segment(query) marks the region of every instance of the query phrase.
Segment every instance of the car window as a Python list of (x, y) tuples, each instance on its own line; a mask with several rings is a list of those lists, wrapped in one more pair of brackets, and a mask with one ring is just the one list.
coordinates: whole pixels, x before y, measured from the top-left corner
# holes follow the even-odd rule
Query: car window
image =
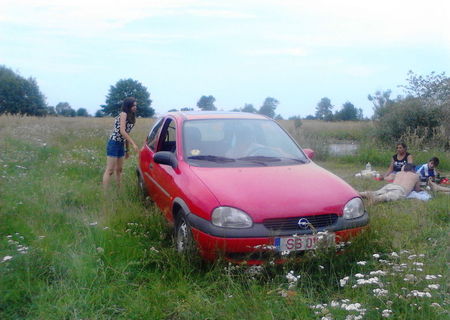
[(174, 120), (170, 118), (168, 118), (164, 123), (164, 125), (162, 131), (161, 131), (159, 147), (158, 151), (166, 151), (175, 152), (176, 150), (176, 125)]
[(159, 135), (159, 132), (163, 123), (163, 118), (160, 118), (160, 119), (156, 121), (149, 134), (147, 140), (147, 144), (150, 149), (154, 151), (156, 148), (157, 142), (158, 140), (157, 139)]
[(281, 165), (303, 163), (309, 161), (298, 146), (288, 134), (274, 121), (262, 119), (201, 119), (185, 121), (183, 127), (183, 150), (184, 156), (191, 164), (203, 166), (211, 166), (211, 162), (215, 162), (214, 166), (236, 166)]

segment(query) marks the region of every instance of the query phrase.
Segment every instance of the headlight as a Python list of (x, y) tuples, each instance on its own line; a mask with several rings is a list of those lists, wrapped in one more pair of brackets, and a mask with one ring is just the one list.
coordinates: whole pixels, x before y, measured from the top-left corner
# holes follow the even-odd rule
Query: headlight
[(212, 217), (212, 223), (217, 226), (221, 227), (230, 228), (248, 228), (252, 226), (252, 219), (244, 212), (235, 208), (229, 207), (219, 207), (213, 210)]
[(363, 215), (364, 213), (364, 206), (362, 200), (359, 198), (354, 198), (348, 202), (345, 206), (343, 210), (343, 217), (346, 219), (354, 219), (359, 217)]

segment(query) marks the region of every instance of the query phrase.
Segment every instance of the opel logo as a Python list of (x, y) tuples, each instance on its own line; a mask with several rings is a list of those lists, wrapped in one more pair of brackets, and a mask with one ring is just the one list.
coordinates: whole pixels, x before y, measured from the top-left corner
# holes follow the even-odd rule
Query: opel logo
[(303, 229), (307, 229), (309, 227), (310, 223), (306, 218), (301, 218), (298, 222), (298, 226)]

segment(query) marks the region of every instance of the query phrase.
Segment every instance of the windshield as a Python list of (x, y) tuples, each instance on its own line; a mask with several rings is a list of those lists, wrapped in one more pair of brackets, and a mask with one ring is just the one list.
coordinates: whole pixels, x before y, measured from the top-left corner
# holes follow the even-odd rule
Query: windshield
[(240, 166), (270, 166), (298, 164), (308, 162), (307, 158), (296, 144), (275, 121), (259, 119), (202, 119), (184, 121), (183, 132), (183, 144), (184, 158), (191, 164), (197, 166), (233, 167)]

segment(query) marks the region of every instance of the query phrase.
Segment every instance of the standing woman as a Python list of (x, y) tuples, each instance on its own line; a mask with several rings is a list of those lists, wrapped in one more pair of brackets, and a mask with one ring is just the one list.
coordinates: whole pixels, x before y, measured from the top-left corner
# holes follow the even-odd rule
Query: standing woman
[(136, 153), (139, 151), (137, 146), (130, 136), (129, 133), (134, 126), (136, 119), (137, 103), (135, 97), (129, 97), (124, 100), (122, 106), (122, 112), (115, 118), (114, 129), (107, 144), (107, 162), (106, 169), (103, 176), (103, 185), (105, 189), (108, 186), (111, 175), (115, 174), (116, 182), (118, 186), (120, 186), (124, 157), (129, 158), (129, 144), (132, 145)]
[(413, 163), (413, 159), (411, 154), (407, 152), (407, 147), (405, 143), (397, 143), (396, 148), (396, 154), (393, 155), (391, 161), (390, 165), (387, 171), (384, 176), (384, 180), (392, 180), (395, 178), (395, 174), (401, 171), (402, 167), (406, 164), (408, 163), (412, 164)]

